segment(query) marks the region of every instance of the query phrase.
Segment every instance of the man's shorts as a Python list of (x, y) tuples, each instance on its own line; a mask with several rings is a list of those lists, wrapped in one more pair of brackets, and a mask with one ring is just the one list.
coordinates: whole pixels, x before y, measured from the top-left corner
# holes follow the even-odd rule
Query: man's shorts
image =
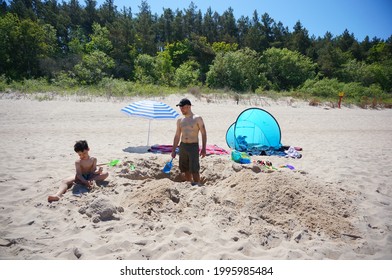
[(199, 144), (197, 143), (185, 143), (181, 142), (179, 148), (179, 167), (181, 172), (183, 172), (198, 173), (200, 169), (199, 158)]

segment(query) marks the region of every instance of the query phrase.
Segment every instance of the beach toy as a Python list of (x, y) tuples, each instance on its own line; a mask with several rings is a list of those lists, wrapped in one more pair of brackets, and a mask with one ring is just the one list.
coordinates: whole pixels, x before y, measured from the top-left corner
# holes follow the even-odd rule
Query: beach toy
[(244, 152), (240, 152), (236, 150), (232, 150), (231, 155), (231, 159), (236, 162), (242, 164), (247, 164), (251, 162), (251, 160), (248, 154)]
[(286, 164), (286, 167), (292, 170), (296, 169), (294, 167), (294, 166)]
[(109, 166), (115, 166), (121, 161), (117, 159), (115, 160), (113, 160), (107, 164), (109, 164)]
[(109, 165), (110, 166), (115, 166), (121, 161), (117, 159), (115, 160), (113, 160), (107, 163), (97, 164), (97, 166)]
[(294, 166), (287, 164), (285, 165), (281, 165), (280, 168), (289, 168), (291, 170), (295, 170)]
[(272, 162), (268, 161), (265, 161), (263, 166), (264, 166), (265, 169), (279, 170), (277, 168), (273, 166)]
[(135, 170), (135, 166), (132, 164), (130, 164), (130, 169), (131, 171)]
[(169, 174), (172, 168), (173, 164), (173, 162), (172, 164), (174, 158), (172, 158), (171, 161), (167, 162), (162, 170), (163, 173)]

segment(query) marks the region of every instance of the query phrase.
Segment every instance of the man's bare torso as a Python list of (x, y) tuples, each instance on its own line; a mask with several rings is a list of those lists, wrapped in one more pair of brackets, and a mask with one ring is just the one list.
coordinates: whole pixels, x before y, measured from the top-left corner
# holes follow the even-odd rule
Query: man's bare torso
[(186, 143), (198, 143), (198, 134), (200, 130), (198, 122), (200, 120), (200, 116), (192, 114), (191, 116), (181, 118), (179, 121), (182, 135), (181, 138), (181, 142)]

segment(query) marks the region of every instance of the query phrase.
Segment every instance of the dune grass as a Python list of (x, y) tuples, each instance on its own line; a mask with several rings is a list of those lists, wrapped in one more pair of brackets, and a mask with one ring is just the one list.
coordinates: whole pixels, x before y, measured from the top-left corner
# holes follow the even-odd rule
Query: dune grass
[[(285, 99), (290, 103), (299, 100), (308, 102), (310, 106), (328, 106), (333, 108), (338, 106), (338, 95), (321, 96), (321, 97), (309, 92), (295, 90), (278, 92), (258, 89), (254, 92), (235, 92), (229, 89), (213, 89), (202, 86), (196, 86), (184, 88), (172, 87), (149, 84), (145, 84), (109, 78), (104, 78), (98, 85), (81, 85), (71, 79), (64, 81), (58, 82), (45, 79), (32, 79), (20, 81), (8, 81), (2, 76), (0, 76), (0, 91), (2, 94), (15, 93), (30, 95), (35, 99), (40, 101), (51, 100), (58, 96), (74, 96), (83, 97), (88, 100), (97, 97), (103, 97), (107, 98), (116, 97), (135, 97), (140, 96), (147, 97), (167, 96), (173, 94), (192, 94), (197, 99), (205, 98), (209, 102), (217, 102), (221, 99), (232, 99), (238, 103), (240, 102), (255, 106), (260, 106), (264, 104), (259, 100), (264, 99), (278, 100)], [(389, 93), (376, 96), (363, 96), (355, 98), (348, 96), (344, 97), (342, 104), (345, 106), (355, 105), (365, 109), (392, 108), (392, 97)]]

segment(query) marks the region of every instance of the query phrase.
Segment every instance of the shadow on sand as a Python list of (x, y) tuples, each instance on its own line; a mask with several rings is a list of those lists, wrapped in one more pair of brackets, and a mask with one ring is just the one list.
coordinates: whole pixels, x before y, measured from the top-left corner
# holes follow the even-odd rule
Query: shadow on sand
[(138, 146), (136, 147), (128, 147), (122, 150), (125, 152), (132, 153), (144, 154), (149, 153), (150, 153), (149, 149), (152, 147), (148, 146)]

